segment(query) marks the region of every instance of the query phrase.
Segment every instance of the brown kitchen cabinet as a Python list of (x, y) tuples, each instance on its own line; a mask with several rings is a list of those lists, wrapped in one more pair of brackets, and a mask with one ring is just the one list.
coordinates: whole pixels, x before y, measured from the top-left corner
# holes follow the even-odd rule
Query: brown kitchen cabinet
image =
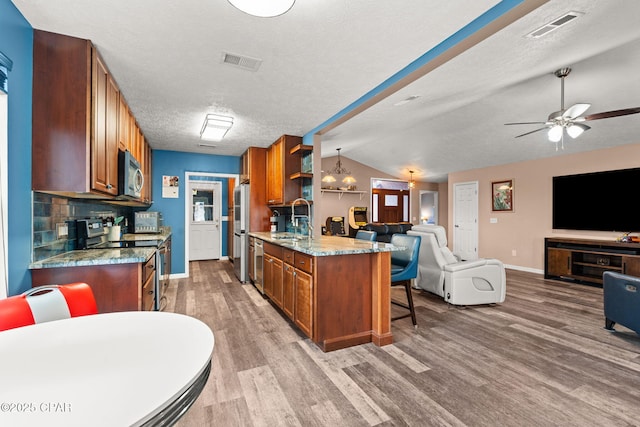
[(32, 287), (54, 283), (59, 284), (81, 282), (85, 282), (91, 287), (100, 313), (128, 311), (153, 310), (154, 286), (156, 270), (154, 253), (143, 263), (114, 264), (72, 267), (63, 267), (36, 269), (31, 270)]
[(267, 164), (267, 149), (262, 147), (249, 147), (242, 156), (241, 183), (248, 184), (249, 188), (250, 206), (249, 231), (268, 231), (270, 226), (270, 220), (271, 212), (266, 202), (267, 198), (267, 174), (266, 170)]
[(294, 320), (295, 312), (294, 314), (295, 306), (295, 286), (294, 277), (295, 269), (292, 265), (285, 262), (283, 265), (283, 292), (282, 309), (285, 314), (292, 320)]
[(280, 246), (275, 245), (265, 242), (264, 247), (263, 278), (263, 285), (265, 294), (279, 307), (282, 308), (283, 282), (283, 273), (282, 250)]
[(119, 91), (99, 53), (90, 41), (34, 29), (33, 56), (33, 121), (38, 126), (33, 126), (32, 143), (32, 189), (38, 191), (65, 193), (84, 193), (86, 197), (106, 198), (111, 195), (117, 195), (118, 123)]
[(33, 97), (32, 108), (33, 122), (39, 124), (32, 129), (32, 190), (74, 196), (81, 194), (83, 198), (111, 199), (118, 195), (118, 152), (129, 150), (139, 162), (145, 163), (146, 180), (143, 201), (151, 203), (151, 164), (150, 147), (145, 147), (144, 137), (106, 64), (93, 44), (88, 40), (34, 29), (33, 56)]
[(296, 153), (292, 154), (290, 153), (293, 148), (302, 144), (302, 137), (287, 135), (283, 135), (267, 149), (267, 205), (282, 205), (287, 204), (301, 196), (302, 182), (296, 177), (290, 179), (293, 174), (301, 172), (300, 156)]
[(142, 303), (141, 310), (148, 311), (152, 311), (155, 307), (156, 291), (155, 287), (156, 269), (156, 257), (152, 256), (143, 266), (142, 293)]

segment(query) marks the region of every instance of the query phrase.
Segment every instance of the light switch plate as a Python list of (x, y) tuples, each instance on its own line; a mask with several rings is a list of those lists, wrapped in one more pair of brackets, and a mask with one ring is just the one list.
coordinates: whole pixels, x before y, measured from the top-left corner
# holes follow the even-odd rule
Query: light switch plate
[(496, 218), (490, 218), (490, 224), (491, 222), (493, 224), (498, 223), (498, 219)]
[(69, 236), (68, 235), (68, 227), (66, 223), (57, 223), (56, 226), (56, 234), (58, 239)]

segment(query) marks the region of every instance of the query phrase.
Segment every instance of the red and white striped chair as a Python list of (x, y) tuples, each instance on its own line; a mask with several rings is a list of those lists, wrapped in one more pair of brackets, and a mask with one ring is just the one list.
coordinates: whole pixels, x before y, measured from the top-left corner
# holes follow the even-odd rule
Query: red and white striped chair
[(13, 296), (0, 301), (0, 331), (50, 321), (98, 313), (96, 302), (90, 286), (85, 283), (74, 283), (62, 285), (46, 285), (33, 288), (20, 295)]

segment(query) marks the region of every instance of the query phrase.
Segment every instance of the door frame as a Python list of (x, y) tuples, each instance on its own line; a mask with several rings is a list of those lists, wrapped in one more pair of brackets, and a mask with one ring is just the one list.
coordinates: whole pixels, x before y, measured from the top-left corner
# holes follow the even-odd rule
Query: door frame
[[(185, 232), (184, 234), (185, 246), (184, 255), (185, 277), (189, 277), (189, 266), (190, 236), (189, 238), (190, 229), (191, 201), (190, 196), (188, 193), (190, 177), (201, 176), (223, 178), (235, 178), (236, 185), (239, 181), (239, 174), (219, 173), (195, 172), (186, 171), (184, 180), (185, 184), (184, 227)], [(226, 222), (233, 221), (233, 218), (229, 219), (228, 215), (221, 215), (221, 222)], [(220, 260), (228, 260), (228, 256), (222, 256), (222, 246), (221, 249), (221, 256)], [(222, 245), (222, 236), (220, 239), (220, 245)]]
[(433, 196), (434, 224), (437, 225), (439, 224), (439, 211), (438, 213), (439, 208), (438, 191), (432, 190), (420, 190), (418, 198), (420, 217), (419, 215), (418, 222), (419, 224), (423, 224), (422, 209), (423, 209), (422, 200), (422, 196), (425, 194), (432, 194)]

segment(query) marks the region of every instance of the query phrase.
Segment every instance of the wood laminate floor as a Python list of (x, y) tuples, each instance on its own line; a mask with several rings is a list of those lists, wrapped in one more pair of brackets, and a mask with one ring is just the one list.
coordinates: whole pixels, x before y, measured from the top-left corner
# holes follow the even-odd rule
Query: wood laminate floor
[[(167, 310), (198, 317), (213, 329), (215, 342), (211, 376), (200, 397), (178, 423), (179, 427), (229, 426), (515, 426), (640, 426), (640, 336), (619, 325), (615, 334), (604, 329), (601, 288), (545, 280), (539, 275), (507, 269), (507, 298), (502, 305), (460, 308), (446, 304), (440, 297), (414, 290), (418, 327), (414, 330), (409, 317), (392, 323), (395, 344), (381, 347), (369, 344), (324, 354), (249, 284), (239, 284), (228, 261), (190, 262), (190, 278), (171, 281)], [(400, 299), (404, 290), (395, 287), (392, 294)]]

